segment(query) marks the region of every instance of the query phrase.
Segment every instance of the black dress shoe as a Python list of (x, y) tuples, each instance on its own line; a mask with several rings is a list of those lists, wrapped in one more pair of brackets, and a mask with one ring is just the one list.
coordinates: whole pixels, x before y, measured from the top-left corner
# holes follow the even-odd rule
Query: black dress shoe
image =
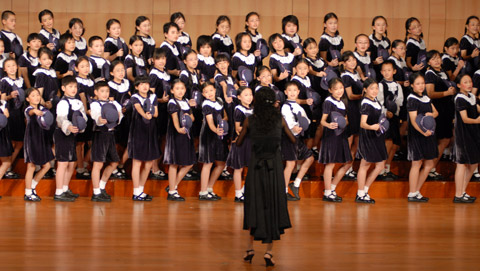
[(171, 194), (169, 193), (167, 197), (167, 200), (174, 201), (185, 201), (185, 198), (181, 197), (178, 193), (178, 192), (173, 193), (175, 194)]
[(152, 201), (153, 197), (149, 195), (142, 192), (143, 193), (139, 193), (141, 194), (137, 196), (135, 195), (132, 196), (132, 200), (135, 201)]
[(240, 197), (235, 197), (234, 202), (241, 203), (245, 202), (244, 201), (244, 196), (243, 195)]
[(24, 200), (27, 201), (37, 202), (41, 201), (41, 198), (38, 196), (32, 193), (31, 195), (24, 195)]
[(453, 202), (454, 203), (473, 203), (476, 201), (472, 199), (464, 196), (460, 196), (462, 197), (454, 197)]
[(91, 198), (91, 201), (98, 202), (111, 202), (111, 199), (106, 197), (102, 194), (101, 193), (97, 195), (95, 194), (93, 194)]
[(290, 183), (289, 183), (288, 187), (290, 188), (295, 197), (299, 200), (300, 200), (299, 191), (299, 187), (295, 187), (293, 182), (292, 182)]
[(212, 197), (218, 199), (216, 200), (220, 200), (223, 198), (219, 196), (213, 192), (208, 192)]
[(79, 197), (79, 194), (77, 194), (73, 193), (69, 188), (65, 193), (67, 193), (70, 197), (77, 198)]
[(107, 193), (105, 189), (101, 189), (100, 191), (101, 191), (102, 196), (106, 198), (111, 199), (111, 196)]
[(166, 180), (168, 179), (168, 175), (162, 171), (161, 170), (157, 173), (151, 172), (149, 176), (150, 179), (157, 180)]
[(332, 193), (330, 195), (326, 196), (324, 195), (322, 200), (324, 201), (331, 202), (342, 202), (342, 198), (338, 197), (336, 194)]
[(469, 194), (465, 193), (464, 192), (463, 197), (466, 197), (474, 200), (474, 202), (477, 198), (478, 197), (467, 195)]
[(66, 193), (68, 192), (64, 192), (60, 195), (55, 195), (54, 198), (55, 201), (69, 202), (73, 202), (77, 199), (73, 197), (68, 194)]
[[(269, 253), (265, 253), (264, 257), (265, 263), (266, 263), (266, 267), (273, 266), (276, 264), (272, 261), (273, 255)], [(267, 255), (269, 255), (269, 257), (265, 257)]]
[(369, 194), (366, 194), (362, 197), (361, 197), (357, 195), (355, 201), (355, 202), (360, 203), (362, 203), (375, 204), (375, 200), (370, 198), (371, 197), (367, 196)]
[(298, 201), (299, 199), (294, 196), (290, 195), (292, 194), (287, 193), (286, 196), (288, 201)]
[(408, 202), (422, 202), (424, 203), (428, 202), (429, 199), (425, 197), (423, 197), (423, 196), (419, 198), (416, 196), (412, 197), (409, 197), (407, 198)]
[(51, 167), (45, 174), (42, 179), (50, 179), (55, 177), (55, 173), (53, 169)]
[(218, 199), (214, 197), (209, 193), (205, 194), (207, 195), (199, 195), (199, 200), (202, 201), (218, 201)]

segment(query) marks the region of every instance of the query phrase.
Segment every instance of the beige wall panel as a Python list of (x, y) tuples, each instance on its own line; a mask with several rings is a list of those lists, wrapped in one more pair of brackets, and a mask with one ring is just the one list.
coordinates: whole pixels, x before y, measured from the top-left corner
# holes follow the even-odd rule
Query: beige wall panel
[(171, 9), (169, 0), (153, 0), (153, 14), (166, 14), (170, 15), (170, 13), (176, 12), (175, 10)]
[[(277, 1), (255, 1), (255, 5), (251, 5), (252, 9), (245, 13), (244, 16), (250, 11), (254, 11), (258, 12), (261, 16), (263, 21), (263, 17), (268, 16), (278, 17), (283, 18), (283, 17), (292, 13), (292, 5), (293, 7), (292, 1), (295, 1), (293, 0), (279, 0)], [(281, 18), (279, 22), (280, 24), (281, 20)]]

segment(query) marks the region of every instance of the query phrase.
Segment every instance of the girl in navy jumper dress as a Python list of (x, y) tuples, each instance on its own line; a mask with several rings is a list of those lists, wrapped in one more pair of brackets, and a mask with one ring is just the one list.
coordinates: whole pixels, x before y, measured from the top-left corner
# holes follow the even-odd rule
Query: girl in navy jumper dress
[[(359, 134), (360, 128), (360, 106), (363, 90), (363, 84), (361, 80), (360, 74), (356, 71), (357, 63), (356, 59), (351, 51), (347, 51), (343, 53), (341, 60), (344, 63), (340, 68), (342, 80), (345, 88), (345, 92), (348, 103), (347, 106), (347, 112), (349, 124), (348, 125), (348, 139), (352, 157), (354, 157), (358, 147)], [(351, 164), (345, 177), (349, 179), (355, 179), (357, 174), (353, 169)]]
[[(12, 165), (14, 165), (16, 159), (23, 145), (23, 142), (25, 130), (25, 121), (23, 111), (23, 101), (18, 100), (19, 91), (23, 91), (25, 88), (23, 77), (17, 77), (18, 71), (18, 67), (15, 58), (8, 58), (4, 63), (5, 77), (1, 79), (0, 83), (1, 97), (2, 100), (7, 101), (10, 116), (8, 117), (10, 137), (14, 148), (11, 158)], [(9, 170), (5, 175), (6, 178), (19, 178), (20, 176), (9, 169)]]
[[(128, 155), (132, 160), (132, 179), (134, 191), (132, 199), (135, 201), (151, 201), (152, 197), (143, 192), (144, 187), (150, 172), (154, 160), (159, 159), (161, 155), (158, 143), (156, 124), (156, 119), (158, 116), (158, 101), (156, 95), (150, 92), (150, 85), (148, 77), (137, 77), (135, 80), (135, 88), (138, 92), (130, 98), (133, 108), (128, 143)], [(147, 108), (146, 103), (151, 105)]]
[(260, 40), (266, 41), (263, 38), (262, 34), (258, 32), (258, 30), (260, 23), (260, 15), (256, 12), (250, 12), (246, 15), (245, 24), (245, 32), (247, 32), (250, 36), (252, 40), (252, 45), (250, 51), (249, 49), (249, 53), (253, 53), (258, 59), (260, 61), (257, 61), (258, 66), (264, 65), (263, 64), (263, 58), (265, 58), (261, 56), (261, 51), (257, 49), (257, 43), (262, 41)]
[(252, 46), (252, 41), (250, 35), (244, 32), (242, 32), (236, 35), (235, 41), (237, 52), (233, 55), (232, 60), (232, 75), (238, 79), (241, 85), (246, 86), (254, 82), (248, 82), (244, 81), (242, 77), (238, 74), (238, 70), (241, 65), (251, 70), (252, 74), (255, 75), (255, 69), (257, 65), (257, 57), (253, 53), (249, 53)]
[(423, 39), (422, 26), (419, 20), (414, 17), (408, 18), (405, 24), (406, 32), (405, 42), (407, 47), (406, 52), (406, 62), (409, 69), (413, 72), (418, 72), (425, 73), (427, 67), (426, 54), (426, 47), (425, 42)]
[(194, 117), (188, 101), (185, 97), (186, 89), (185, 84), (178, 79), (177, 79), (172, 82), (171, 97), (168, 103), (167, 108), (169, 116), (167, 131), (167, 135), (164, 158), (164, 163), (169, 165), (168, 176), (169, 181), (168, 200), (177, 201), (184, 201), (184, 198), (179, 195), (177, 189), (178, 185), (196, 162), (195, 147), (193, 137), (191, 131), (186, 128), (183, 123), (184, 115), (188, 115), (194, 122)]
[[(214, 184), (222, 172), (224, 168), (228, 153), (227, 137), (224, 133), (222, 126), (220, 125), (220, 121), (228, 119), (224, 111), (223, 102), (216, 97), (216, 90), (213, 84), (208, 82), (203, 85), (202, 93), (205, 98), (205, 100), (202, 105), (202, 111), (204, 116), (200, 134), (199, 151), (199, 162), (203, 163), (201, 174), (201, 189), (199, 195), (200, 200), (218, 200), (221, 198), (213, 192)], [(214, 163), (215, 163), (215, 169), (211, 170)]]
[(270, 57), (269, 64), (273, 77), (274, 84), (279, 90), (284, 91), (286, 82), (288, 82), (290, 78), (295, 72), (295, 58), (293, 54), (285, 51), (285, 44), (284, 40), (280, 34), (276, 33), (269, 37), (269, 41), (268, 42), (270, 50), (273, 52)]
[(87, 43), (86, 39), (83, 37), (85, 30), (82, 19), (77, 18), (72, 18), (69, 22), (69, 28), (67, 32), (71, 33), (75, 41), (75, 48), (74, 53), (78, 56), (76, 57), (85, 56), (88, 50)]
[(457, 164), (455, 174), (455, 184), (456, 188), (453, 203), (473, 203), (477, 197), (472, 197), (466, 193), (466, 189), (470, 180), (480, 161), (480, 145), (478, 139), (480, 119), (479, 114), (480, 108), (476, 101), (476, 97), (471, 92), (473, 88), (472, 78), (468, 75), (464, 74), (459, 77), (458, 85), (460, 92), (456, 95), (455, 100), (455, 161)]
[(124, 64), (127, 75), (127, 79), (133, 84), (136, 78), (142, 76), (147, 76), (148, 74), (147, 63), (144, 56), (142, 52), (144, 47), (144, 44), (140, 36), (134, 35), (129, 40), (129, 46), (130, 52), (125, 58)]
[(155, 41), (151, 35), (150, 37), (151, 26), (151, 22), (149, 18), (144, 16), (138, 16), (135, 21), (135, 34), (133, 35), (137, 35), (140, 36), (143, 43), (143, 50), (141, 54), (142, 54), (146, 61), (146, 67), (150, 66), (152, 62), (153, 51), (155, 48)]
[[(382, 105), (377, 101), (376, 97), (379, 92), (378, 84), (373, 79), (369, 78), (364, 83), (364, 90), (365, 94), (361, 104), (360, 114), (361, 114), (359, 147), (358, 148), (358, 153), (361, 160), (357, 178), (358, 182), (358, 189), (356, 199), (355, 201), (361, 203), (375, 203), (375, 200), (371, 199), (368, 193), (369, 188), (375, 180), (379, 173), (383, 170), (385, 161), (387, 158), (387, 151), (385, 147), (385, 138), (383, 133), (379, 133), (380, 126), (379, 119), (382, 114)], [(375, 165), (374, 169), (367, 175), (369, 168), (373, 162)]]
[(455, 81), (457, 77), (460, 73), (464, 73), (467, 71), (463, 68), (465, 67), (465, 62), (459, 56), (459, 43), (457, 39), (452, 37), (445, 40), (442, 58), (442, 67), (445, 72), (448, 76), (450, 81)]
[[(238, 84), (243, 82), (238, 82), (232, 75), (230, 71), (230, 62), (226, 55), (220, 54), (215, 59), (216, 64), (217, 72), (214, 78), (215, 80), (216, 94), (224, 103), (224, 107), (227, 114), (230, 126), (232, 127), (236, 126), (233, 118), (234, 116), (235, 107), (238, 103), (238, 100), (236, 98), (236, 89), (238, 89)], [(234, 136), (234, 130), (229, 130), (229, 135), (230, 137)], [(245, 82), (242, 83), (245, 85)]]
[(90, 104), (95, 97), (94, 88), (94, 82), (90, 75), (90, 64), (87, 56), (81, 56), (76, 60), (75, 70), (77, 74), (76, 80), (78, 85), (77, 98), (79, 97), (83, 104), (87, 112), (88, 121), (87, 122), (87, 127), (84, 133), (79, 134), (77, 137), (77, 160), (76, 177), (79, 179), (90, 179), (90, 174), (87, 169), (90, 155), (90, 147), (86, 155), (84, 152), (85, 143), (91, 145), (92, 138), (93, 122), (89, 112)]
[(115, 141), (117, 145), (117, 150), (124, 152), (119, 154), (121, 159), (117, 168), (112, 173), (115, 178), (122, 179), (126, 179), (127, 177), (124, 165), (128, 159), (128, 153), (127, 149), (128, 137), (126, 136), (129, 132), (132, 112), (130, 104), (128, 101), (131, 96), (130, 87), (131, 85), (129, 80), (125, 78), (126, 73), (125, 71), (125, 67), (120, 60), (115, 60), (110, 67), (110, 76), (112, 80), (108, 82), (110, 89), (110, 100), (114, 100), (121, 104), (124, 117), (115, 130)]
[(206, 81), (214, 82), (214, 78), (216, 70), (215, 63), (215, 59), (212, 55), (213, 42), (210, 36), (204, 35), (200, 35), (197, 40), (198, 62), (198, 68), (202, 77), (204, 77)]
[(369, 37), (370, 44), (368, 50), (370, 54), (370, 59), (377, 76), (377, 81), (381, 81), (382, 77), (380, 72), (382, 63), (387, 60), (388, 56), (388, 52), (390, 48), (391, 43), (387, 36), (387, 27), (388, 25), (385, 17), (380, 15), (381, 16), (375, 16), (372, 21), (372, 25), (373, 33)]
[[(4, 177), (8, 169), (11, 165), (11, 155), (13, 151), (13, 147), (11, 143), (9, 132), (8, 121), (7, 126), (1, 129), (0, 130), (0, 159), (1, 163), (0, 170), (0, 181)], [(9, 115), (7, 102), (3, 100), (0, 100), (0, 114), (4, 114), (8, 119)], [(1, 195), (0, 198), (1, 200)]]
[(339, 66), (343, 48), (344, 44), (343, 38), (339, 35), (338, 26), (338, 17), (333, 13), (327, 13), (324, 18), (324, 30), (319, 42), (320, 56), (327, 61), (328, 65), (336, 70), (337, 70)]
[(41, 40), (39, 34), (35, 33), (31, 33), (27, 38), (27, 45), (28, 43), (27, 49), (20, 57), (18, 61), (19, 71), (22, 77), (24, 78), (26, 87), (29, 88), (35, 85), (35, 78), (33, 74), (34, 72), (39, 66), (38, 52), (41, 47)]
[(407, 109), (409, 114), (408, 143), (408, 160), (412, 161), (409, 176), (409, 188), (408, 201), (413, 202), (427, 202), (429, 199), (421, 194), (420, 190), (430, 171), (434, 166), (434, 160), (438, 155), (438, 150), (435, 136), (433, 131), (428, 130), (424, 132), (417, 124), (416, 119), (419, 114), (436, 118), (438, 113), (430, 99), (425, 93), (425, 79), (420, 73), (416, 73), (409, 77), (413, 92), (407, 97)]
[(232, 57), (234, 48), (233, 42), (228, 33), (231, 27), (231, 22), (229, 16), (222, 15), (217, 18), (216, 25), (216, 32), (212, 36), (213, 43), (214, 47), (213, 48), (214, 56), (216, 56), (220, 53), (226, 54), (230, 58)]
[(250, 155), (251, 147), (250, 142), (247, 137), (241, 146), (237, 146), (235, 142), (242, 129), (242, 127), (244, 120), (254, 113), (250, 105), (253, 100), (252, 90), (247, 87), (239, 87), (237, 94), (240, 104), (235, 107), (235, 111), (233, 115), (235, 126), (234, 136), (230, 151), (228, 155), (226, 165), (234, 169), (233, 178), (235, 189), (235, 202), (243, 202), (244, 198), (242, 184), (242, 173), (244, 168), (247, 167), (250, 159)]
[[(34, 88), (28, 88), (25, 93), (26, 99), (29, 105), (24, 111), (27, 122), (24, 141), (24, 157), (27, 168), (25, 175), (25, 192), (24, 201), (39, 201), (42, 199), (36, 194), (35, 189), (37, 185), (50, 168), (50, 161), (54, 159), (54, 156), (52, 150), (52, 143), (48, 131), (41, 127), (38, 122), (38, 118), (42, 117), (46, 108), (40, 104), (41, 100), (40, 92)], [(35, 166), (41, 166), (41, 169), (35, 173)]]
[(372, 62), (370, 56), (367, 51), (369, 47), (369, 39), (367, 35), (363, 34), (360, 34), (355, 37), (355, 49), (354, 54), (358, 65), (356, 69), (359, 73), (361, 77), (362, 81), (364, 81), (368, 78), (377, 79), (377, 74), (375, 70)]
[(55, 71), (56, 71), (57, 77), (60, 80), (66, 76), (70, 76), (74, 75), (75, 62), (77, 61), (77, 56), (74, 52), (75, 48), (75, 41), (73, 37), (70, 33), (65, 33), (60, 36), (59, 43), (59, 47), (60, 52), (57, 56), (54, 67)]
[(185, 16), (180, 12), (176, 12), (172, 14), (170, 18), (170, 22), (177, 24), (179, 29), (178, 28), (179, 32), (178, 42), (183, 48), (187, 49), (187, 47), (190, 48), (192, 47), (192, 42), (190, 38), (190, 35), (184, 31), (184, 29), (186, 21)]
[(299, 22), (298, 18), (294, 15), (289, 15), (282, 18), (282, 29), (283, 31), (282, 36), (286, 42), (285, 46), (286, 50), (294, 55), (298, 59), (300, 59), (302, 54), (303, 54), (303, 50), (301, 46), (302, 40), (298, 34), (299, 28)]
[(105, 57), (108, 61), (112, 62), (115, 60), (120, 60), (124, 61), (125, 57), (128, 52), (128, 47), (124, 39), (120, 37), (121, 33), (121, 25), (119, 20), (115, 19), (109, 19), (106, 24), (107, 33), (107, 37), (104, 44)]
[[(344, 94), (344, 86), (340, 78), (335, 78), (329, 81), (329, 92), (332, 94), (323, 102), (323, 113), (321, 121), (324, 130), (321, 145), (319, 157), (319, 163), (325, 164), (324, 175), (325, 188), (324, 193), (323, 200), (333, 202), (341, 202), (342, 198), (338, 196), (335, 191), (336, 186), (341, 180), (350, 166), (352, 159), (347, 137), (347, 131), (345, 130), (340, 134), (336, 136), (335, 129), (338, 129), (338, 123), (334, 122), (331, 116), (331, 112), (338, 112), (347, 119), (347, 109), (344, 102), (341, 100)], [(333, 170), (337, 162), (343, 165), (339, 169), (332, 180)]]
[(460, 41), (460, 48), (462, 60), (463, 59), (468, 62), (472, 68), (471, 74), (480, 68), (480, 57), (479, 59), (480, 51), (480, 44), (479, 31), (480, 21), (477, 16), (471, 16), (466, 19), (464, 35)]
[(42, 39), (42, 45), (46, 47), (51, 50), (53, 54), (55, 59), (57, 54), (59, 53), (59, 44), (60, 32), (54, 28), (54, 16), (51, 10), (45, 9), (40, 12), (38, 16), (39, 21), (42, 27), (39, 33)]
[(432, 50), (427, 53), (427, 61), (429, 66), (425, 75), (426, 89), (428, 96), (432, 99), (432, 103), (438, 111), (438, 116), (436, 119), (436, 124), (435, 135), (438, 142), (438, 148), (439, 156), (434, 163), (434, 167), (429, 175), (429, 178), (436, 179), (443, 179), (443, 176), (436, 172), (435, 167), (444, 151), (450, 144), (453, 134), (454, 105), (453, 103), (452, 96), (456, 94), (456, 89), (451, 82), (449, 82), (448, 77), (441, 67), (441, 56), (439, 52), (435, 50)]

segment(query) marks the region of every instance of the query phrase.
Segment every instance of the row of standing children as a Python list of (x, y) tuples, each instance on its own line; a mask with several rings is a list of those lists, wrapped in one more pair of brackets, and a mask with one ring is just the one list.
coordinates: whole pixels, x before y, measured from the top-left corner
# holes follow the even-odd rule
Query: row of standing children
[[(387, 56), (391, 44), (386, 35), (386, 19), (379, 15), (371, 21), (374, 32), (371, 36), (359, 35), (355, 38), (356, 52), (342, 52), (343, 40), (338, 32), (338, 18), (333, 12), (326, 15), (324, 21), (324, 31), (318, 46), (314, 38), (309, 38), (302, 44), (298, 33), (298, 19), (293, 15), (286, 16), (282, 21), (283, 34), (270, 35), (268, 46), (272, 52), (270, 59), (270, 69), (261, 65), (264, 55), (257, 44), (263, 42), (262, 35), (258, 33), (259, 15), (253, 11), (246, 16), (246, 33), (240, 33), (235, 40), (237, 52), (233, 51), (233, 43), (228, 34), (230, 23), (228, 16), (220, 16), (217, 21), (217, 31), (212, 37), (200, 36), (197, 43), (198, 54), (191, 49), (191, 39), (183, 30), (186, 18), (180, 13), (175, 13), (169, 22), (164, 25), (165, 40), (159, 48), (155, 48), (155, 42), (149, 34), (151, 25), (147, 17), (139, 16), (136, 21), (136, 34), (130, 38), (128, 47), (120, 36), (120, 21), (112, 19), (107, 22), (108, 37), (105, 41), (96, 35), (87, 42), (92, 54), (88, 60), (90, 72), (80, 72), (86, 50), (86, 41), (83, 37), (83, 22), (77, 18), (71, 19), (68, 33), (61, 35), (53, 27), (53, 13), (45, 9), (38, 15), (43, 28), (39, 34), (31, 34), (27, 40), (29, 47), (18, 61), (26, 86), (34, 84), (40, 92), (46, 107), (55, 110), (56, 80), (76, 73), (80, 91), (80, 98), (85, 108), (94, 96), (93, 87), (94, 81), (109, 79), (112, 98), (123, 104), (133, 91), (129, 85), (138, 77), (145, 76), (150, 69), (150, 89), (157, 95), (160, 111), (157, 126), (164, 127), (168, 120), (165, 113), (170, 103), (168, 94), (170, 86), (165, 86), (162, 82), (179, 78), (186, 88), (185, 98), (188, 106), (192, 108), (193, 136), (200, 136), (200, 151), (202, 147), (201, 131), (212, 132), (220, 137), (223, 131), (214, 125), (219, 125), (217, 115), (223, 116), (235, 128), (224, 139), (212, 157), (200, 158), (206, 165), (201, 175), (202, 185), (199, 199), (216, 200), (220, 198), (213, 191), (213, 183), (223, 171), (228, 152), (225, 139), (236, 134), (241, 121), (235, 120), (238, 104), (248, 108), (236, 98), (231, 89), (256, 83), (245, 78), (240, 70), (245, 67), (257, 75), (258, 86), (268, 86), (275, 89), (279, 103), (284, 103), (288, 92), (285, 86), (288, 81), (296, 81), (299, 92), (295, 100), (303, 110), (303, 114), (311, 120), (305, 132), (292, 125), (297, 135), (301, 133), (306, 144), (293, 148), (300, 153), (283, 154), (286, 161), (285, 178), (289, 180), (296, 161), (300, 160), (296, 179), (290, 186), (295, 197), (289, 196), (291, 200), (299, 199), (298, 188), (303, 177), (313, 161), (312, 155), (317, 154), (323, 127), (320, 120), (322, 104), (327, 98), (327, 83), (322, 86), (321, 81), (340, 75), (345, 87), (349, 116), (348, 139), (352, 157), (359, 147), (360, 107), (363, 87), (362, 83), (366, 78), (385, 77), (383, 67), (393, 73), (379, 83), (379, 101), (392, 125), (386, 136), (388, 160), (380, 176), (397, 178), (390, 170), (390, 164), (406, 130), (406, 101), (409, 72), (425, 71), (426, 64), (433, 68), (428, 62), (419, 19), (411, 18), (406, 21), (407, 43), (397, 40), (392, 43), (392, 56)], [(469, 72), (475, 71), (475, 57), (479, 50), (468, 47), (468, 42), (478, 35), (478, 18), (472, 16), (467, 20), (466, 34), (460, 43), (462, 57), (471, 61)], [(464, 63), (456, 57), (458, 41), (450, 39), (445, 43), (447, 73), (451, 79), (461, 73)], [(77, 143), (79, 161), (76, 176), (90, 178), (84, 158), (88, 160), (89, 153), (84, 157), (84, 144), (91, 135)], [(205, 82), (215, 83), (207, 89), (216, 88), (213, 100), (203, 93), (207, 101), (204, 106), (201, 102), (200, 85)], [(12, 32), (15, 28), (13, 11), (2, 14), (4, 30)], [(242, 201), (241, 175), (235, 170), (236, 201)], [(116, 176), (125, 176), (123, 165), (129, 157), (128, 152), (124, 151), (119, 167), (113, 170)], [(294, 119), (294, 108), (287, 100), (282, 109), (285, 118)], [(158, 167), (158, 156), (153, 164), (154, 176), (167, 177)], [(386, 110), (386, 99), (392, 99), (397, 106), (394, 112)], [(23, 140), (15, 140), (14, 145), (13, 159), (21, 149)], [(345, 170), (346, 176), (355, 178), (355, 174), (349, 162)], [(169, 177), (170, 185), (176, 188), (179, 182), (178, 176)], [(169, 199), (182, 199), (174, 189), (169, 190)], [(126, 147), (125, 137), (117, 132), (117, 142)], [(130, 122), (126, 119), (117, 130), (128, 130)], [(439, 149), (448, 145), (450, 141), (439, 138)], [(6, 50), (11, 56), (18, 57), (19, 49)], [(179, 171), (179, 176), (189, 174), (187, 168)], [(388, 57), (393, 65), (382, 65)], [(40, 65), (38, 70), (34, 68), (35, 57)], [(40, 42), (54, 52), (40, 48)], [(216, 163), (215, 170), (210, 174), (212, 162)], [(159, 128), (159, 134), (166, 134), (165, 129)], [(335, 188), (324, 191), (327, 196)], [(212, 112), (213, 125), (208, 121)], [(320, 99), (316, 98), (313, 92), (320, 94)], [(10, 42), (10, 48), (14, 47), (15, 42)], [(22, 41), (15, 35), (14, 41)], [(89, 78), (88, 74), (93, 74), (94, 80)], [(200, 125), (203, 113), (205, 121)], [(55, 71), (50, 68), (54, 61)], [(130, 54), (123, 56), (129, 48)], [(448, 93), (454, 93), (451, 87)], [(438, 176), (435, 170), (431, 174)]]

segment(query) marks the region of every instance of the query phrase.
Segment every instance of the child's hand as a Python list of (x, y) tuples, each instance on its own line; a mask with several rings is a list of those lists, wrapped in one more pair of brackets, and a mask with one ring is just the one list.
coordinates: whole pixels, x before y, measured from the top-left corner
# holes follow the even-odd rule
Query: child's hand
[(186, 130), (183, 126), (182, 128), (177, 129), (177, 132), (180, 134), (186, 134)]
[(392, 112), (388, 111), (387, 111), (386, 115), (388, 119), (389, 117), (389, 119), (393, 118), (394, 114)]
[(472, 53), (471, 56), (473, 58), (479, 56), (480, 52), (478, 48), (475, 48)]
[(432, 131), (428, 130), (424, 133), (422, 134), (426, 137), (428, 137), (432, 135)]
[(63, 75), (66, 76), (70, 76), (68, 75), (72, 76), (75, 75), (72, 73), (74, 72), (70, 70), (68, 71)]
[(10, 95), (11, 97), (12, 98), (16, 98), (18, 95), (18, 91), (16, 90), (14, 91), (12, 91)]
[(371, 126), (371, 129), (375, 131), (379, 130), (380, 129), (380, 125), (379, 124), (375, 124)]
[(434, 116), (432, 112), (428, 112), (424, 114), (426, 115), (424, 116), (429, 116), (434, 117)]
[(463, 68), (465, 66), (465, 62), (463, 60), (459, 60), (458, 62), (457, 69), (459, 69), (459, 70)]
[(330, 63), (330, 65), (335, 67), (339, 65), (339, 62), (337, 58), (333, 59)]
[(422, 63), (420, 64), (415, 64), (412, 68), (413, 71), (419, 71), (423, 69), (424, 68), (424, 64)]
[(281, 80), (282, 80), (288, 77), (289, 75), (288, 71), (286, 69), (284, 72), (280, 73), (279, 78)]
[(322, 71), (321, 72), (317, 72), (316, 76), (319, 77), (323, 77), (327, 75), (326, 72)]
[(79, 130), (76, 126), (70, 125), (68, 128), (68, 130), (72, 133), (78, 133), (79, 131)]
[(165, 103), (169, 101), (169, 96), (165, 93), (167, 92), (164, 92), (162, 97), (160, 101), (161, 103)]
[(447, 91), (447, 96), (455, 95), (456, 93), (456, 89), (453, 87), (449, 87)]
[(152, 114), (149, 112), (148, 112), (144, 115), (146, 115), (145, 118), (145, 119), (150, 120), (152, 119)]
[(241, 86), (247, 86), (247, 82), (243, 80), (241, 80), (239, 81), (240, 85)]
[(49, 109), (51, 109), (53, 106), (51, 101), (46, 101), (45, 103), (45, 107)]
[(408, 79), (406, 81), (405, 80), (403, 84), (404, 86), (405, 87), (409, 87), (410, 85), (410, 83)]
[(217, 127), (216, 135), (217, 134), (219, 136), (223, 136), (224, 135), (224, 131), (223, 128), (221, 128)]
[(302, 50), (301, 49), (297, 47), (297, 49), (296, 47), (293, 53), (294, 56), (297, 56), (302, 54)]
[(11, 58), (15, 58), (15, 53), (11, 52), (9, 54), (10, 59)]
[(126, 112), (126, 108), (124, 107), (122, 107), (122, 113), (125, 113)]
[(255, 50), (253, 54), (255, 54), (253, 55), (257, 57), (261, 55), (261, 51), (257, 49), (258, 50)]
[(298, 133), (302, 132), (302, 128), (299, 126), (297, 125), (293, 127), (292, 130), (294, 134), (300, 134)]
[(99, 123), (102, 124), (107, 124), (108, 121), (105, 119), (101, 117), (99, 117), (98, 120)]
[(125, 54), (124, 53), (123, 49), (119, 49), (116, 54), (117, 57), (121, 57)]
[(44, 112), (38, 109), (33, 109), (33, 113), (38, 116), (43, 116), (44, 114)]
[(233, 102), (233, 98), (231, 97), (225, 97), (225, 101), (228, 105), (229, 104)]
[(49, 43), (45, 46), (48, 48), (53, 51), (55, 48), (55, 44), (51, 43)]
[(334, 122), (330, 122), (332, 123), (328, 123), (327, 128), (331, 129), (334, 130), (332, 129), (337, 129), (338, 127), (338, 123)]
[(374, 62), (377, 64), (381, 64), (385, 61), (384, 60), (382, 56), (378, 56), (375, 60)]
[(111, 101), (114, 101), (114, 97), (109, 97), (110, 102)]
[(306, 100), (307, 105), (313, 105), (313, 100), (314, 99), (310, 98)]
[(190, 107), (196, 107), (197, 105), (196, 101), (194, 99), (190, 99), (189, 102)]

